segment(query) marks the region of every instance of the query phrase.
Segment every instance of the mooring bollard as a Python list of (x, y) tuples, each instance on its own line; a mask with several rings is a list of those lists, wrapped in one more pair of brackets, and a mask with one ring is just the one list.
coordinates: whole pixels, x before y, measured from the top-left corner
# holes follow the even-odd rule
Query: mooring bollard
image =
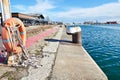
[(78, 44), (82, 44), (81, 33), (81, 31), (77, 32), (72, 34), (72, 42)]
[(82, 34), (80, 26), (67, 26), (66, 29), (66, 31), (68, 35), (72, 35), (72, 42), (78, 44), (82, 45), (82, 40), (81, 35), (82, 37), (81, 33)]

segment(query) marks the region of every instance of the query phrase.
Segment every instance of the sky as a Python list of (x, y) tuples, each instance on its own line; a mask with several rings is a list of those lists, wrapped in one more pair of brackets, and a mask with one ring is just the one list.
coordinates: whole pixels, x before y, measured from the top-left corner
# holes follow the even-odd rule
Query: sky
[(10, 0), (11, 7), (11, 11), (14, 12), (18, 12), (27, 14), (31, 14), (35, 13), (42, 14), (46, 17), (47, 16), (49, 16), (51, 20), (56, 21), (61, 21), (66, 23), (69, 22), (76, 22), (93, 21), (102, 21), (100, 22), (109, 21), (120, 21), (120, 0)]

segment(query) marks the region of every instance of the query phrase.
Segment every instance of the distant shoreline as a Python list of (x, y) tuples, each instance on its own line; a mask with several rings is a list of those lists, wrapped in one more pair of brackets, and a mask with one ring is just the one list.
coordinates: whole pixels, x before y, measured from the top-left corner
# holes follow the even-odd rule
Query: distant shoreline
[(88, 26), (86, 25), (90, 26), (89, 25), (91, 26), (94, 25), (92, 26), (96, 25), (107, 26), (116, 26), (120, 25), (120, 24), (82, 24), (80, 25), (84, 25)]

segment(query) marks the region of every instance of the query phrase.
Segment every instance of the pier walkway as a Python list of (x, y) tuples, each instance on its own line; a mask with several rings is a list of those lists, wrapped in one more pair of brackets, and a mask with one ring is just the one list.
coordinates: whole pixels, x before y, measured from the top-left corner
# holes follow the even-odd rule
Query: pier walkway
[[(44, 38), (44, 41), (48, 43), (43, 47), (42, 53), (38, 51), (38, 53), (42, 54), (42, 57), (39, 56), (41, 55), (38, 55), (37, 60), (38, 68), (35, 68), (31, 66), (29, 66), (29, 68), (21, 73), (22, 71), (18, 74), (18, 71), (16, 75), (12, 72), (11, 75), (12, 75), (14, 80), (19, 80), (17, 79), (24, 80), (108, 80), (107, 77), (99, 67), (89, 55), (86, 51), (82, 46), (83, 45), (73, 44), (72, 41), (72, 36), (66, 34), (66, 31), (64, 26), (60, 27), (61, 26), (55, 26), (58, 28), (57, 32), (54, 33), (52, 38)], [(8, 76), (4, 76), (4, 75), (8, 70), (15, 71), (17, 70), (15, 69), (3, 66), (0, 66), (0, 70), (4, 70), (5, 71), (0, 72), (0, 78), (1, 80), (5, 80), (10, 77)], [(37, 44), (40, 44), (41, 41), (37, 41)], [(1, 40), (0, 43), (2, 43)], [(35, 47), (36, 49), (38, 48), (36, 47)], [(26, 75), (25, 73), (26, 71)], [(39, 48), (38, 49), (39, 51)]]
[(89, 55), (84, 48), (80, 45), (75, 44), (71, 43), (72, 37), (71, 39), (71, 35), (67, 35), (65, 29), (63, 31), (62, 38), (61, 38), (58, 50), (57, 57), (56, 56), (55, 66), (53, 68), (51, 79), (52, 80), (108, 80), (106, 76), (103, 72), (94, 61)]

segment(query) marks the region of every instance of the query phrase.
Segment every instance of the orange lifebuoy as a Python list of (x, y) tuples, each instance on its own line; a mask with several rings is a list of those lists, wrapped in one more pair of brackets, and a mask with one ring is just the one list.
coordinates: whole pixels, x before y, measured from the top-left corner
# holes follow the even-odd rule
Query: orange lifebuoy
[[(7, 19), (4, 23), (3, 27), (2, 28), (2, 40), (5, 47), (8, 52), (19, 53), (22, 51), (21, 47), (18, 45), (17, 45), (12, 41), (11, 40), (13, 33), (8, 29), (13, 28), (15, 28), (13, 27), (19, 26), (18, 29), (20, 33), (21, 40), (23, 41), (23, 46), (25, 46), (26, 42), (26, 31), (24, 25), (20, 19), (16, 18), (9, 18), (11, 19)], [(20, 44), (19, 42), (18, 44)]]

